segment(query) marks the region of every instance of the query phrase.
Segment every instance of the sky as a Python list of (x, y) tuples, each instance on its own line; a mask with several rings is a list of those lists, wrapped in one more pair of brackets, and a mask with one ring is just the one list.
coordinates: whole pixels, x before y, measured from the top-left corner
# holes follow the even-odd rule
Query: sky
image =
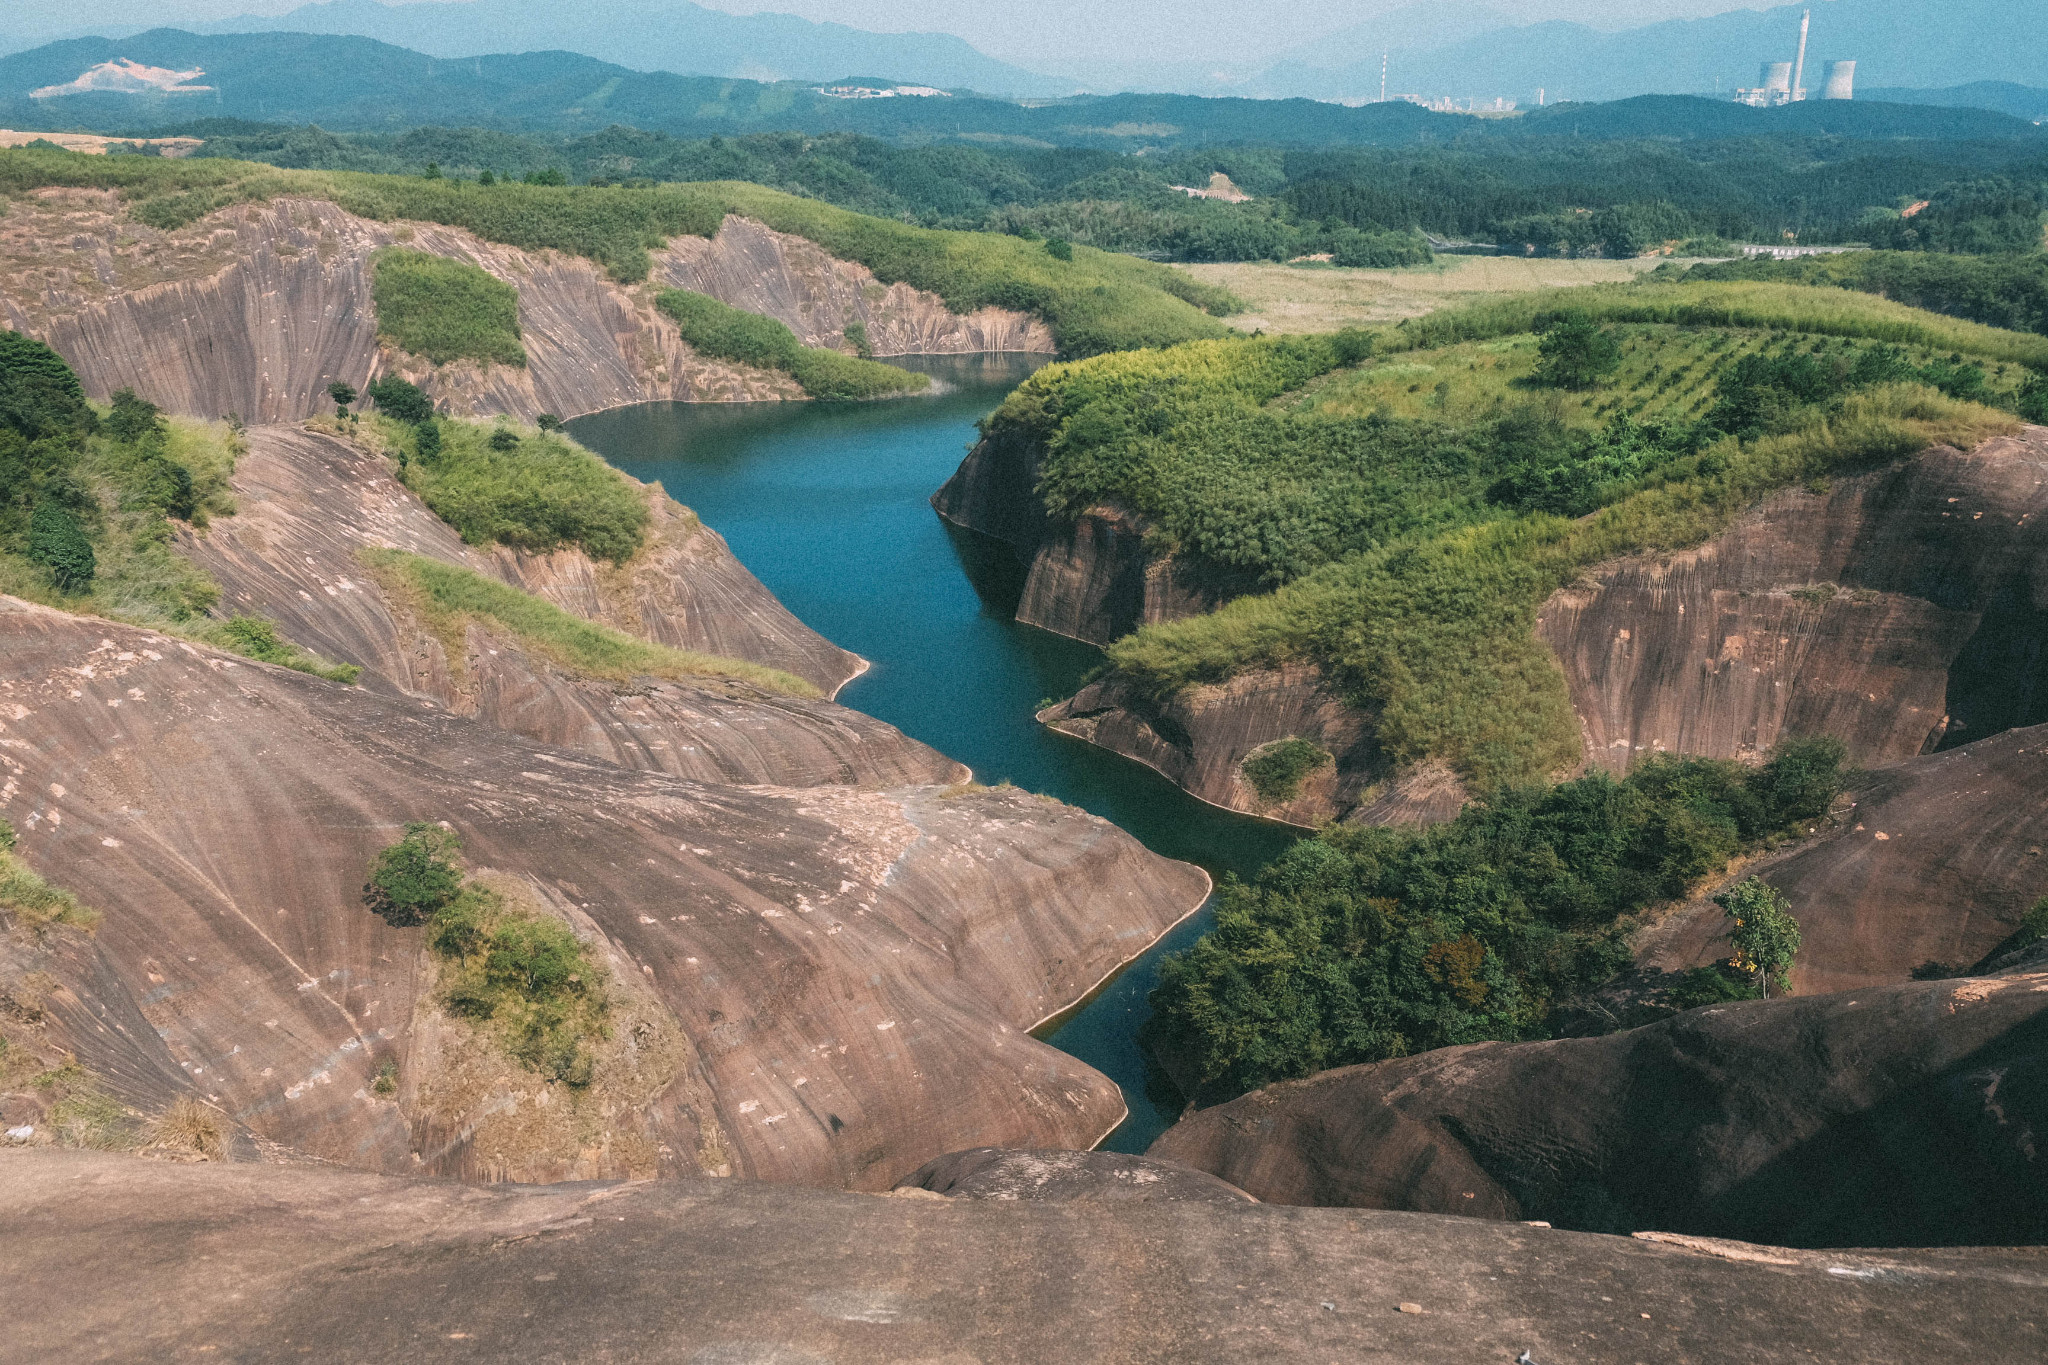
[[(1154, 63), (1213, 63), (1220, 67), (1242, 67), (1389, 12), (1413, 7), (1418, 0), (696, 0), (705, 6), (739, 14), (773, 11), (879, 31), (936, 31), (956, 34), (992, 56), (1026, 67), (1051, 69), (1103, 58)], [(1426, 6), (1488, 5), (1522, 20), (1571, 19), (1615, 29), (1744, 7), (1766, 8), (1770, 0), (1448, 0), (1420, 0)], [(181, 20), (219, 19), (247, 13), (280, 13), (295, 7), (298, 0), (97, 0), (85, 22), (174, 26)], [(67, 31), (81, 20), (76, 0), (9, 0), (9, 5), (48, 20), (62, 15)], [(604, 9), (607, 0), (575, 0), (588, 9)]]

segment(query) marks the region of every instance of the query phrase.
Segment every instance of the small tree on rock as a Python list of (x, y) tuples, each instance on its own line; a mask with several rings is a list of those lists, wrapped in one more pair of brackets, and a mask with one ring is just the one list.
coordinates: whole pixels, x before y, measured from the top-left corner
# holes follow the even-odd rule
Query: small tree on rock
[(1773, 982), (1783, 994), (1790, 994), (1789, 970), (1801, 945), (1801, 932), (1781, 892), (1753, 875), (1715, 898), (1733, 924), (1730, 937), (1735, 949), (1729, 965), (1756, 976), (1767, 999)]
[(454, 832), (428, 822), (409, 822), (401, 840), (380, 852), (363, 892), (365, 905), (389, 923), (402, 927), (422, 924), (455, 900), (463, 888), (463, 874), (451, 859), (460, 850), (460, 839)]
[(347, 419), (350, 415), (348, 408), (358, 397), (357, 391), (349, 384), (336, 380), (328, 386), (328, 394), (336, 405), (338, 419)]

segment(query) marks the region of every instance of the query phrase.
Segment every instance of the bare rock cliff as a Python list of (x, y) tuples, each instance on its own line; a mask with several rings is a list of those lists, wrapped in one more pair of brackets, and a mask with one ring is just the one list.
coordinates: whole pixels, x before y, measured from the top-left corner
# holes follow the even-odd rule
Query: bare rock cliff
[(599, 566), (573, 548), (544, 556), (470, 547), (392, 477), (385, 461), (348, 442), (295, 427), (254, 428), (232, 481), (240, 511), (199, 535), (184, 533), (182, 548), (224, 586), (224, 608), (269, 617), (297, 642), (365, 669), (362, 687), (428, 699), (505, 730), (630, 767), (650, 768), (702, 781), (800, 786), (839, 782), (881, 786), (960, 781), (966, 769), (884, 723), (828, 702), (783, 696), (741, 683), (709, 679), (621, 683), (576, 676), (527, 652), (508, 634), (471, 623), (457, 652), (385, 592), (356, 556), (363, 547), (398, 548), (471, 569), (643, 638), (783, 668), (830, 692), (866, 665), (803, 626), (688, 512), (649, 489), (656, 522), (649, 548), (626, 567)]
[(2048, 428), (2033, 427), (1964, 452), (1940, 446), (1888, 468), (1837, 480), (1824, 492), (1796, 489), (1777, 494), (1699, 550), (1655, 560), (1631, 560), (1603, 567), (1546, 603), (1537, 628), (1562, 662), (1592, 762), (1625, 772), (1637, 754), (1661, 750), (1724, 757), (1759, 755), (1783, 735), (1832, 734), (1844, 740), (1857, 763), (1882, 763), (2048, 719), (2048, 676), (2040, 666), (2048, 645)]
[(799, 1191), (734, 1180), (479, 1189), (331, 1169), (169, 1164), (81, 1152), (0, 1154), (0, 1220), (24, 1233), (0, 1239), (0, 1281), (9, 1291), (9, 1331), (0, 1353), (10, 1363), (75, 1355), (82, 1340), (105, 1362), (275, 1359), (282, 1348), (349, 1365), (438, 1353), (523, 1363), (605, 1356), (621, 1362), (931, 1362), (1036, 1365), (1105, 1362), (1395, 1362), (1446, 1365), (1515, 1358), (1617, 1365), (1664, 1358), (1713, 1365), (1785, 1365), (1816, 1360), (2035, 1362), (2045, 1346), (2038, 1309), (2048, 1272), (2037, 1249), (1816, 1253), (1679, 1238), (1656, 1242), (1454, 1218), (1234, 1204), (1012, 1203)]
[[(442, 710), (214, 654), (157, 634), (0, 599), (0, 809), (21, 833), (20, 856), (106, 916), (74, 963), (43, 959), (53, 1046), (67, 1049), (126, 1101), (153, 1112), (181, 1093), (196, 1094), (267, 1143), (370, 1169), (527, 1180), (701, 1171), (880, 1190), (933, 1155), (978, 1145), (1088, 1147), (1122, 1117), (1115, 1085), (1027, 1034), (1176, 923), (1209, 889), (1200, 870), (1158, 859), (1109, 823), (1021, 792), (709, 786), (538, 745)], [(613, 975), (614, 1032), (582, 1097), (504, 1062), (436, 1004), (420, 930), (392, 928), (360, 906), (364, 871), (406, 820), (452, 822), (477, 873), (576, 928)], [(369, 1084), (388, 1059), (403, 1081), (388, 1099)], [(0, 968), (17, 985), (24, 970), (10, 947)]]
[[(1053, 349), (1044, 326), (1019, 314), (952, 315), (936, 297), (899, 286), (883, 290), (863, 268), (834, 261), (813, 245), (743, 223), (733, 241), (681, 238), (658, 259), (651, 283), (621, 287), (585, 258), (506, 247), (442, 225), (366, 221), (322, 200), (284, 200), (226, 208), (174, 232), (158, 232), (126, 218), (113, 194), (46, 189), (18, 204), (0, 224), (0, 323), (43, 340), (65, 357), (95, 398), (127, 385), (173, 412), (210, 417), (234, 412), (253, 423), (290, 421), (321, 412), (332, 380), (363, 388), (378, 375), (396, 373), (420, 383), (453, 413), (570, 416), (649, 400), (736, 401), (802, 397), (789, 376), (695, 355), (652, 298), (671, 276), (742, 307), (771, 304), (801, 333), (842, 313), (869, 318), (896, 350)], [(517, 288), (526, 367), (459, 362), (439, 367), (380, 343), (370, 286), (370, 255), (396, 243), (473, 263)], [(764, 287), (763, 272), (778, 273), (779, 288)], [(846, 344), (836, 331), (824, 344)]]
[(1701, 1008), (1646, 1027), (1604, 1037), (1457, 1047), (1278, 1084), (1188, 1117), (1162, 1137), (1147, 1154), (1208, 1171), (1268, 1202), (1413, 1210), (1621, 1232), (1643, 1228), (1811, 1247), (2048, 1242), (2048, 1194), (2033, 1147), (2048, 1118), (2048, 975), (2035, 972)]

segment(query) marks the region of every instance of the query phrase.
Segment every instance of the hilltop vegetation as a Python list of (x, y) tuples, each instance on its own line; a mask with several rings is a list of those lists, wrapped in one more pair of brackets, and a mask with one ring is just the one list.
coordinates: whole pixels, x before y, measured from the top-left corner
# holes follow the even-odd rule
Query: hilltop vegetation
[(162, 230), (184, 226), (221, 207), (290, 195), (330, 200), (350, 212), (381, 221), (408, 219), (458, 226), (488, 240), (532, 250), (552, 249), (592, 259), (624, 283), (647, 278), (651, 252), (676, 235), (714, 236), (727, 213), (742, 214), (817, 243), (833, 255), (865, 264), (885, 283), (903, 282), (940, 295), (955, 312), (998, 306), (1032, 312), (1049, 323), (1064, 353), (1079, 355), (1225, 334), (1201, 309), (1229, 312), (1235, 301), (1164, 266), (1084, 249), (1061, 261), (1033, 242), (1009, 236), (931, 230), (870, 218), (754, 185), (727, 183), (633, 187), (518, 184), (328, 171), (293, 171), (241, 161), (90, 156), (38, 148), (0, 151), (0, 194), (19, 194), (51, 185), (115, 190), (137, 220)]
[[(1184, 688), (1295, 660), (1317, 663), (1352, 704), (1375, 716), (1379, 746), (1394, 765), (1442, 759), (1481, 793), (1540, 782), (1579, 761), (1579, 735), (1555, 661), (1533, 635), (1534, 611), (1551, 591), (1602, 559), (1695, 545), (1771, 490), (1948, 441), (1966, 445), (2010, 426), (2036, 384), (2027, 365), (2048, 362), (2048, 340), (1937, 317), (1846, 292), (1744, 284), (1577, 290), (1431, 316), (1372, 335), (1214, 343), (1047, 367), (990, 418), (986, 434), (1043, 450), (1040, 490), (1056, 519), (1105, 501), (1149, 517), (1155, 549), (1239, 597), (1209, 615), (1146, 627), (1108, 647), (1113, 672), (1154, 705)], [(1544, 329), (1572, 316), (1613, 342), (1616, 368), (1584, 391), (1545, 386), (1537, 374)]]
[(1698, 264), (1688, 270), (1667, 266), (1658, 269), (1694, 281), (1757, 280), (1833, 286), (1877, 295), (1907, 305), (2012, 330), (2048, 334), (2048, 255), (2038, 250), (2001, 255), (1965, 256), (1925, 252), (1876, 251), (1844, 253), (1782, 261), (1765, 258)]

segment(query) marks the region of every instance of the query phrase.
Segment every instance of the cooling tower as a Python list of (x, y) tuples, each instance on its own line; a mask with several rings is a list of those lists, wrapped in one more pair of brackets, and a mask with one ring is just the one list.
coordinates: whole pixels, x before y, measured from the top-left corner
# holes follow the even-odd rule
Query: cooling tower
[(1828, 62), (1825, 67), (1823, 98), (1831, 100), (1848, 100), (1853, 98), (1853, 87), (1856, 62), (1852, 60)]
[(1791, 85), (1793, 63), (1787, 61), (1769, 62), (1762, 63), (1760, 74), (1760, 88), (1766, 91), (1776, 93), (1781, 92), (1789, 97)]

